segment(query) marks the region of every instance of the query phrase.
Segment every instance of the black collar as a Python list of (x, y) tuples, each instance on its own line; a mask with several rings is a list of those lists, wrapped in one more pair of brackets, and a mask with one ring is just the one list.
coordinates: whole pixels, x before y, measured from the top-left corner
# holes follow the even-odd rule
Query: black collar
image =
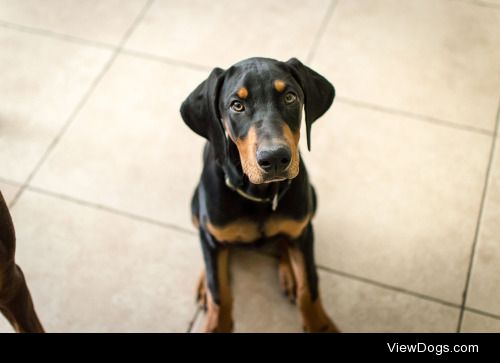
[(284, 182), (280, 182), (274, 193), (272, 197), (258, 197), (250, 194), (245, 191), (239, 187), (235, 186), (231, 181), (229, 176), (227, 174), (225, 177), (225, 182), (227, 187), (236, 192), (241, 196), (251, 201), (259, 203), (271, 203), (272, 212), (276, 210), (279, 202), (285, 194), (289, 189), (292, 182), (291, 178)]

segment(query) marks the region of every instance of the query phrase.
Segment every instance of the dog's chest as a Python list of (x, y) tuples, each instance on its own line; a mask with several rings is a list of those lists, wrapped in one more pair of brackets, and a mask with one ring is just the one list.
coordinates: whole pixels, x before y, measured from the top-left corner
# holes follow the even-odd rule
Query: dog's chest
[(223, 225), (215, 225), (207, 220), (206, 226), (211, 235), (220, 242), (233, 243), (250, 243), (265, 238), (273, 237), (278, 235), (282, 235), (292, 239), (299, 237), (304, 229), (310, 221), (309, 215), (302, 219), (294, 219), (284, 216), (277, 215), (272, 216), (261, 222), (254, 221), (247, 218), (241, 218), (235, 219)]

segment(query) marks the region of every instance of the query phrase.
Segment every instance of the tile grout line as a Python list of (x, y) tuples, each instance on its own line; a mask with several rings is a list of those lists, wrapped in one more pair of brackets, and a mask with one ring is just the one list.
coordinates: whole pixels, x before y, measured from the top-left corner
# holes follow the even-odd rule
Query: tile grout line
[(137, 25), (143, 18), (150, 7), (154, 0), (148, 0), (143, 7), (132, 23), (128, 28), (122, 38), (119, 44), (103, 67), (92, 82), (90, 86), (76, 106), (58, 133), (49, 145), (38, 162), (12, 200), (9, 205), (10, 209), (14, 206), (18, 200), (39, 170), (71, 125), (92, 94), (119, 54), (123, 46), (130, 36)]
[(137, 50), (124, 48), (121, 53), (127, 55), (142, 59), (154, 61), (166, 64), (173, 66), (179, 66), (190, 69), (198, 71), (207, 71), (207, 72), (211, 71), (214, 67), (202, 65), (201, 64), (193, 63), (185, 61), (154, 54), (142, 52)]
[(186, 333), (193, 333), (193, 331), (192, 330), (198, 318), (202, 312), (202, 310), (201, 308), (197, 306), (194, 314), (191, 320), (188, 325), (188, 327), (186, 331)]
[(487, 2), (489, 1), (473, 0), (450, 0), (448, 1), (456, 2), (460, 2), (465, 4), (474, 5), (480, 7), (484, 7), (494, 9), (500, 9), (500, 5), (495, 3)]
[[(172, 224), (156, 220), (116, 209), (106, 206), (82, 200), (53, 192), (36, 187), (28, 186), (27, 189), (33, 192), (59, 199), (87, 207), (105, 211), (112, 214), (119, 215), (134, 220), (172, 230), (192, 236), (196, 236), (197, 233), (188, 229)], [(460, 304), (453, 303), (430, 296), (380, 282), (367, 278), (317, 264), (317, 268), (329, 274), (341, 276), (353, 280), (359, 281), (367, 284), (372, 285), (388, 290), (402, 293), (408, 295), (455, 308), (461, 308)], [(473, 312), (477, 314), (500, 320), (500, 315), (496, 315), (492, 313), (469, 307), (465, 307), (465, 310)], [(255, 249), (250, 250), (261, 256), (274, 259), (277, 256)]]
[(400, 287), (391, 285), (381, 282), (342, 271), (324, 266), (317, 264), (317, 268), (322, 271), (341, 276), (372, 285), (392, 291), (419, 298), (450, 307), (456, 308), (460, 308), (460, 304), (455, 303), (444, 300), (424, 294), (405, 289)]
[(17, 187), (21, 187), (23, 183), (8, 179), (1, 177), (0, 178), (0, 182), (6, 184), (10, 185), (11, 186)]
[(64, 41), (102, 49), (115, 50), (119, 47), (111, 44), (106, 43), (82, 38), (67, 34), (61, 33), (46, 29), (27, 26), (2, 20), (0, 18), (0, 26), (5, 28), (31, 34), (53, 38)]
[(500, 315), (498, 315), (484, 311), (470, 307), (465, 307), (465, 310), (476, 314), (491, 318), (496, 320), (500, 320)]
[(481, 199), (474, 236), (472, 244), (468, 269), (467, 271), (460, 313), (457, 325), (457, 332), (461, 332), (464, 314), (471, 277), (475, 254), (479, 237), (479, 235), (484, 208), (490, 177), (495, 151), (497, 136), (500, 120), (500, 99), (499, 99), (496, 116), (494, 136), (491, 144), (489, 157), (485, 179)]
[(496, 131), (491, 131), (471, 126), (459, 124), (454, 122), (440, 119), (429, 116), (391, 108), (370, 103), (369, 102), (361, 101), (347, 97), (338, 97), (335, 101), (354, 106), (363, 108), (387, 113), (411, 118), (415, 120), (460, 130), (488, 136), (492, 136), (496, 135)]
[(186, 228), (147, 217), (135, 214), (104, 205), (80, 199), (70, 196), (54, 192), (37, 187), (31, 186), (27, 186), (26, 189), (36, 193), (74, 203), (83, 206), (100, 210), (117, 215), (129, 218), (129, 219), (138, 221), (161, 227), (177, 231), (192, 236), (197, 236), (196, 232)]
[[(0, 26), (5, 28), (27, 33), (56, 39), (80, 45), (115, 51), (120, 47), (107, 43), (90, 40), (62, 33), (58, 33), (53, 31), (39, 28), (35, 28), (0, 20)], [(179, 66), (195, 70), (210, 71), (213, 67), (203, 65), (167, 57), (144, 52), (132, 49), (121, 48), (119, 53), (129, 55), (137, 58), (155, 61), (175, 66)]]
[(326, 28), (332, 17), (334, 11), (337, 5), (340, 0), (331, 0), (326, 10), (323, 18), (316, 34), (314, 38), (310, 49), (305, 59), (307, 64), (311, 63), (314, 57), (317, 48), (323, 36), (326, 31)]

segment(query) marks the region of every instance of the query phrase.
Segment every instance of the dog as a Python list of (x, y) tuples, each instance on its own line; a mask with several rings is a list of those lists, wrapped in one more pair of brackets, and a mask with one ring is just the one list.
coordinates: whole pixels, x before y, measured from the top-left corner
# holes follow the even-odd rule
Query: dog
[(192, 131), (208, 140), (203, 151), (203, 171), (191, 202), (192, 222), (199, 232), (205, 267), (198, 285), (198, 300), (207, 312), (204, 327), (204, 332), (229, 332), (233, 331), (232, 300), (229, 283), (228, 254), (231, 247), (268, 242), (274, 243), (280, 247), (279, 276), (284, 293), (297, 302), (301, 314), (304, 332), (338, 332), (337, 327), (327, 315), (321, 303), (313, 250), (313, 230), (311, 222), (316, 210), (316, 194), (309, 181), (307, 172), (299, 153), (299, 143), (302, 112), (304, 108), (308, 150), (311, 148), (311, 125), (331, 107), (336, 91), (327, 79), (294, 58), (284, 62), (266, 58), (251, 58), (242, 61), (225, 70), (217, 68), (193, 91), (181, 105), (180, 112), (183, 120)]
[(43, 333), (44, 329), (34, 309), (32, 299), (21, 268), (15, 262), (15, 245), (16, 241), (14, 227), (5, 201), (0, 191), (0, 311), (12, 325), (16, 332), (23, 333)]

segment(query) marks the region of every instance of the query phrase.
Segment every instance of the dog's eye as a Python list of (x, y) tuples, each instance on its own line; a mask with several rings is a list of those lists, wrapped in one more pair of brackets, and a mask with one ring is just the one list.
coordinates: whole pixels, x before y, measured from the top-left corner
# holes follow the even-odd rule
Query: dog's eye
[(237, 101), (233, 101), (230, 106), (233, 111), (238, 112), (243, 112), (245, 109), (244, 105), (241, 102)]
[(294, 93), (290, 92), (286, 94), (284, 98), (286, 104), (291, 104), (295, 102), (297, 98), (297, 97)]

